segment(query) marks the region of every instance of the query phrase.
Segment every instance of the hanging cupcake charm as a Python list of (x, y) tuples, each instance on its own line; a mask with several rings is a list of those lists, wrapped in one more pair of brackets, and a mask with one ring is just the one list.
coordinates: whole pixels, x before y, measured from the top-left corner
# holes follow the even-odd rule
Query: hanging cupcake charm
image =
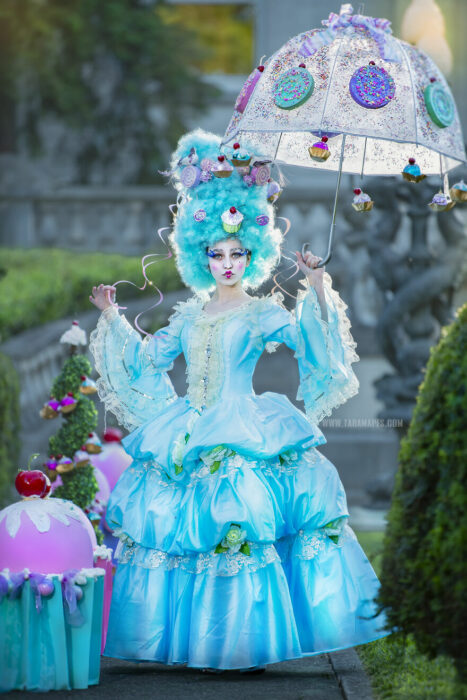
[(330, 157), (331, 153), (327, 145), (328, 137), (324, 135), (319, 142), (317, 142), (310, 147), (309, 150), (310, 157), (314, 160), (318, 162), (324, 162)]
[(415, 158), (411, 157), (408, 162), (408, 165), (405, 166), (402, 172), (404, 179), (410, 182), (414, 182), (418, 183), (426, 177), (425, 175), (421, 173), (420, 167), (416, 163)]
[(428, 205), (432, 210), (436, 212), (447, 211), (455, 206), (455, 201), (452, 200), (449, 194), (446, 194), (440, 190), (438, 193), (433, 196), (432, 201)]
[(450, 191), (450, 196), (454, 202), (467, 202), (467, 186), (462, 179), (453, 185)]
[(359, 212), (370, 211), (373, 207), (373, 202), (370, 196), (362, 191), (361, 188), (354, 188), (354, 196), (353, 200), (352, 205), (355, 210)]

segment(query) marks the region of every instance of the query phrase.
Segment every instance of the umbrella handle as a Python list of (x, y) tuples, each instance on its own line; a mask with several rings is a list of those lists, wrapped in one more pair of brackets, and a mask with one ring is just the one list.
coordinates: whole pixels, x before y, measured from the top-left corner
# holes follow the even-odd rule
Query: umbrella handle
[[(346, 135), (343, 133), (340, 157), (339, 168), (334, 201), (332, 217), (327, 250), (326, 257), (318, 263), (316, 267), (323, 267), (328, 263), (332, 256), (332, 244), (335, 225), (335, 221), (337, 208), (338, 196), (340, 188), (341, 177)], [(303, 259), (307, 248), (310, 244), (307, 242), (302, 245), (302, 249), (301, 253)]]

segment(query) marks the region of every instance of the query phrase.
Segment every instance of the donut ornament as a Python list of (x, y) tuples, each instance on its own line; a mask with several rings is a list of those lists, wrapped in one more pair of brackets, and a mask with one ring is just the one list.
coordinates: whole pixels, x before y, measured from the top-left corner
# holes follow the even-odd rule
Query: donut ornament
[(350, 94), (356, 103), (365, 108), (370, 109), (378, 109), (384, 107), (394, 98), (395, 92), (395, 82), (389, 73), (382, 67), (377, 67), (374, 61), (370, 61), (369, 65), (360, 67), (352, 76), (349, 83), (349, 88)]
[(306, 68), (305, 64), (301, 64), (296, 68), (291, 68), (281, 75), (275, 82), (273, 88), (273, 97), (275, 105), (281, 109), (289, 110), (297, 108), (306, 102), (312, 94), (314, 89), (314, 80), (312, 76)]
[(430, 84), (425, 88), (424, 95), (425, 105), (429, 115), (434, 123), (441, 128), (445, 128), (451, 125), (454, 119), (455, 113), (455, 109), (453, 101), (450, 95), (436, 79), (432, 78)]

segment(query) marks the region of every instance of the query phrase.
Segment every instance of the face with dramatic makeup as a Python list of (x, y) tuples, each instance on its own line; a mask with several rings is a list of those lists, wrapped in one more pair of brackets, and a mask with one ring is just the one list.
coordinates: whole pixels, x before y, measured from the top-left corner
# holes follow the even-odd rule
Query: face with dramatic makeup
[(236, 238), (229, 238), (217, 241), (214, 245), (207, 248), (206, 252), (209, 263), (209, 267), (212, 275), (217, 284), (221, 284), (227, 286), (233, 286), (241, 281), (246, 268), (250, 263), (250, 255), (247, 250), (242, 245), (241, 241)]

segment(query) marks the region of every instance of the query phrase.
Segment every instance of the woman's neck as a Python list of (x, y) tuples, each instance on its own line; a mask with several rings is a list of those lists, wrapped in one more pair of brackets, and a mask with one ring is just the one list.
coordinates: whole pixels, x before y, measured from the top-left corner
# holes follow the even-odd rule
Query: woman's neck
[(227, 305), (236, 301), (245, 300), (251, 298), (244, 290), (240, 282), (231, 286), (217, 285), (214, 293), (210, 300), (210, 302), (220, 306), (223, 305)]

